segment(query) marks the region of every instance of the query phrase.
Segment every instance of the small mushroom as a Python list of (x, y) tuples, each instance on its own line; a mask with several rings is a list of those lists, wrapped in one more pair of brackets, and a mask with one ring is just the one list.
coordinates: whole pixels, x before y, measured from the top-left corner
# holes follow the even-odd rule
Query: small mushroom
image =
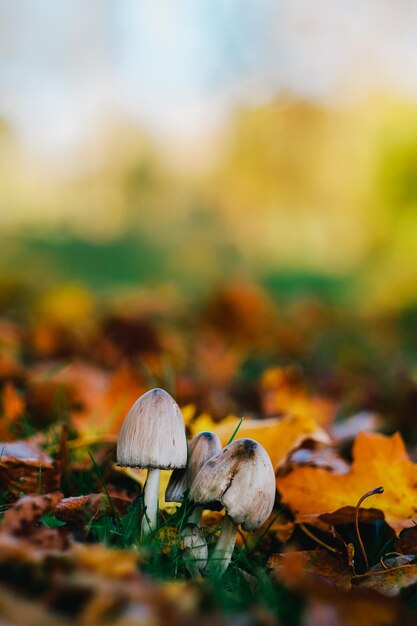
[(182, 534), (181, 547), (183, 551), (183, 557), (185, 565), (189, 572), (192, 578), (200, 577), (206, 569), (208, 557), (208, 550), (206, 540), (201, 529), (197, 526), (193, 524), (188, 524), (183, 527)]
[(220, 575), (226, 570), (230, 562), (235, 543), (237, 528), (239, 523), (245, 531), (253, 531), (260, 527), (270, 515), (274, 504), (276, 488), (274, 471), (269, 455), (261, 444), (251, 439), (239, 439), (226, 446), (221, 453), (212, 458), (201, 468), (190, 489), (190, 500), (200, 504), (219, 502), (226, 510), (219, 539), (211, 556), (209, 570)]
[[(207, 432), (201, 432), (194, 437), (189, 443), (188, 450), (188, 462), (186, 468), (174, 470), (170, 478), (165, 495), (166, 502), (182, 502), (184, 498), (185, 492), (189, 490), (190, 486), (196, 477), (202, 466), (211, 458), (221, 452), (222, 448), (219, 438), (215, 433)], [(195, 523), (199, 523), (203, 508), (199, 506), (194, 509), (188, 521)]]
[(142, 532), (145, 534), (154, 530), (157, 524), (159, 482), (161, 469), (172, 469), (185, 467), (187, 459), (187, 448), (184, 421), (179, 407), (173, 398), (164, 390), (157, 388), (149, 391), (140, 397), (131, 408), (125, 419), (119, 434), (117, 446), (117, 465), (138, 468), (148, 468), (148, 474), (144, 489), (145, 514), (142, 521)]

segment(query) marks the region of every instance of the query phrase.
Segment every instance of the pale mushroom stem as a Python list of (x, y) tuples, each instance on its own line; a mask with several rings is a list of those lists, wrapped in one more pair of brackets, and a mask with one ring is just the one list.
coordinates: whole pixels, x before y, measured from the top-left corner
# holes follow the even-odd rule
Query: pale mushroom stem
[(160, 475), (160, 469), (150, 468), (148, 470), (147, 478), (144, 489), (144, 498), (145, 510), (141, 526), (142, 536), (146, 536), (156, 529), (157, 525), (158, 502)]
[(188, 523), (195, 524), (199, 525), (203, 511), (203, 507), (201, 506), (195, 506), (195, 507), (189, 516), (188, 521)]
[(216, 573), (219, 577), (225, 572), (230, 562), (234, 548), (236, 539), (237, 527), (230, 517), (226, 514), (225, 514), (219, 538), (210, 559), (210, 571)]

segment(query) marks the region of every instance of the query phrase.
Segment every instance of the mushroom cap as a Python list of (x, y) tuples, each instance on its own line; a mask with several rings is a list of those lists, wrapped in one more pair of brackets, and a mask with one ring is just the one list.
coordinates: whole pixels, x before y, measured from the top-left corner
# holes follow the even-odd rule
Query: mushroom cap
[(187, 459), (187, 447), (184, 422), (179, 406), (167, 392), (159, 388), (155, 388), (142, 395), (132, 406), (124, 421), (119, 434), (117, 446), (117, 463), (122, 466), (142, 468), (169, 469), (185, 467)]
[(174, 470), (170, 478), (165, 495), (166, 502), (180, 502), (183, 500), (185, 491), (188, 489), (203, 465), (211, 458), (221, 452), (222, 448), (219, 438), (215, 433), (209, 432), (201, 432), (191, 439), (188, 445), (188, 467)]
[(221, 503), (229, 516), (235, 524), (240, 524), (244, 530), (251, 531), (260, 527), (269, 516), (273, 508), (275, 497), (276, 487), (274, 470), (269, 455), (261, 444), (251, 439), (238, 439), (225, 447), (222, 452), (211, 459), (201, 468), (190, 489), (190, 500), (200, 504), (207, 504), (217, 501)]

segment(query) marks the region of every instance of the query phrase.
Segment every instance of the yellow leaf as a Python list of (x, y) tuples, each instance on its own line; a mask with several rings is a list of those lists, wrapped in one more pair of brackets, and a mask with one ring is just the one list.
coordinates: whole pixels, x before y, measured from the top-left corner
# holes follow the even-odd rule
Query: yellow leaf
[[(306, 440), (311, 439), (325, 443), (329, 443), (329, 437), (321, 427), (309, 416), (288, 415), (282, 418), (272, 418), (261, 420), (244, 420), (235, 438), (251, 438), (262, 444), (270, 455), (274, 468), (277, 469), (285, 460), (288, 454)], [(219, 437), (223, 445), (226, 445), (239, 422), (239, 418), (228, 418), (227, 422), (222, 422), (213, 428)]]
[[(190, 424), (191, 438), (200, 432), (209, 431), (213, 432), (218, 430), (220, 426), (223, 426), (237, 424), (239, 420), (236, 416), (228, 416), (220, 422), (215, 421), (209, 413), (202, 413), (193, 421)], [(233, 432), (233, 428), (231, 432)]]
[[(165, 493), (172, 471), (173, 470), (161, 470), (159, 490), (159, 508), (164, 511), (170, 513), (174, 512), (178, 505), (175, 503), (165, 501)], [(113, 469), (128, 476), (143, 487), (145, 484), (147, 476), (147, 469), (139, 469), (127, 467), (120, 467), (114, 464)]]

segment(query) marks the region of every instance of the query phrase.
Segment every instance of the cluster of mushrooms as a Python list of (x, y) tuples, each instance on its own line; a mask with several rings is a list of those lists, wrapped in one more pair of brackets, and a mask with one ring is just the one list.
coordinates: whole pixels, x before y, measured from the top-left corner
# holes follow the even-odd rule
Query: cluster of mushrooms
[[(259, 443), (251, 439), (237, 439), (222, 449), (220, 441), (216, 434), (208, 432), (199, 433), (187, 444), (184, 421), (179, 406), (166, 391), (156, 388), (147, 392), (135, 402), (125, 419), (119, 435), (117, 447), (117, 465), (138, 468), (146, 468), (148, 472), (144, 490), (144, 512), (141, 529), (142, 537), (154, 532), (157, 528), (159, 481), (161, 469), (173, 469), (165, 496), (166, 501), (181, 503), (186, 496), (192, 506), (187, 524), (182, 530), (182, 545), (187, 554), (187, 566), (192, 576), (201, 575), (207, 571), (221, 576), (228, 566), (233, 553), (238, 524), (246, 531), (254, 531), (262, 525), (272, 512), (275, 496), (275, 475), (268, 453)], [(205, 508), (224, 508), (225, 513), (219, 538), (209, 560), (207, 545), (199, 524), (202, 513)]]

